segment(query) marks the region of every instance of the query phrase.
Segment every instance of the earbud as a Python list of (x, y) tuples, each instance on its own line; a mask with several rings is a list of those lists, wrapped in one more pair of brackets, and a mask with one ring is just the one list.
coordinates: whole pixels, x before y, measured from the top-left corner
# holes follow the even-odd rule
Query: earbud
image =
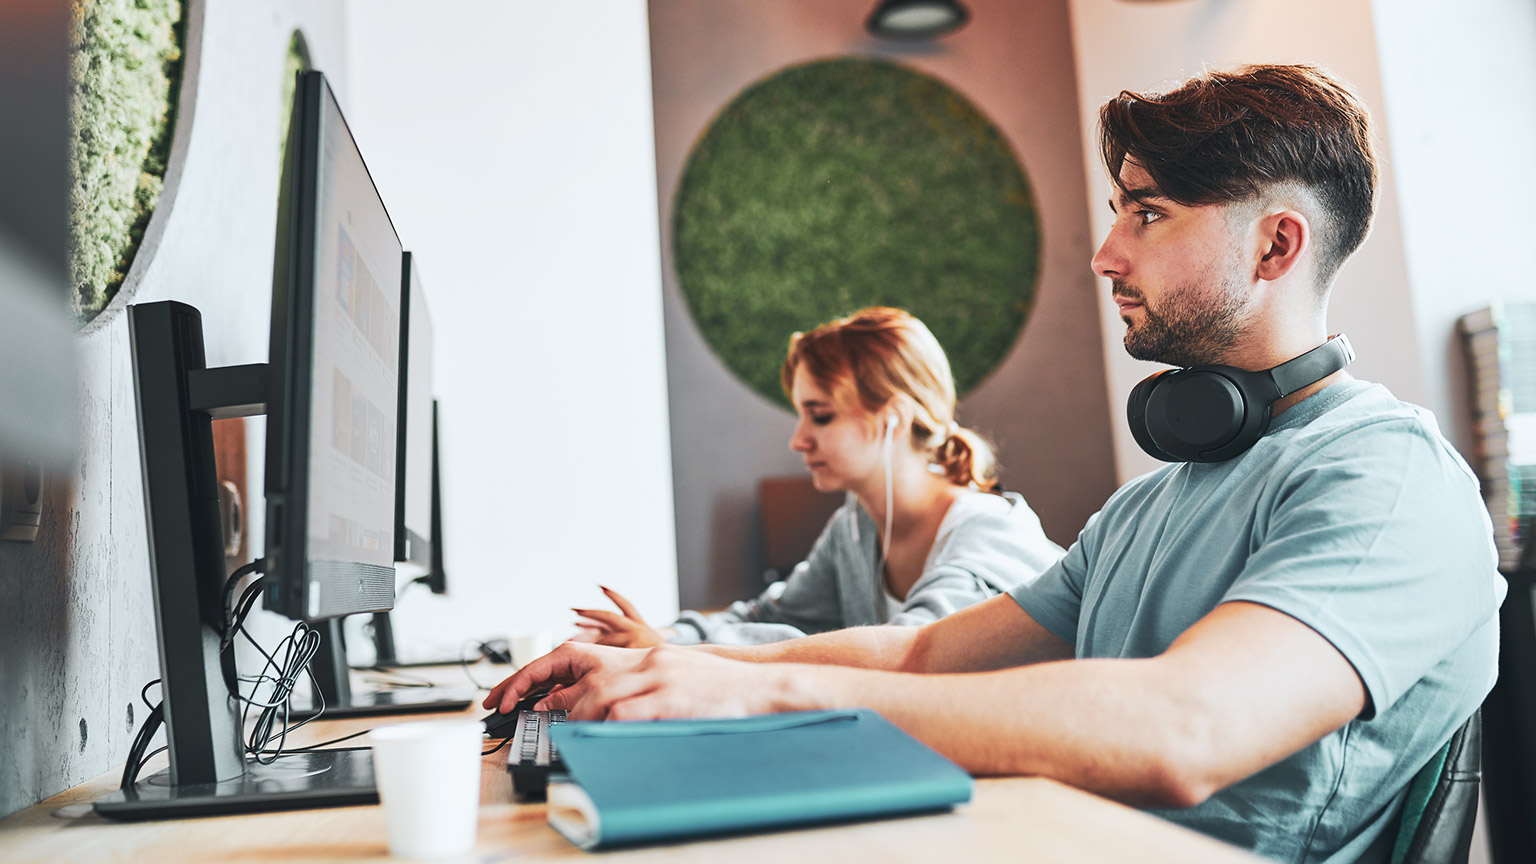
[(888, 442), (893, 438), (899, 422), (898, 416), (894, 413), (888, 413), (885, 431), (885, 437)]

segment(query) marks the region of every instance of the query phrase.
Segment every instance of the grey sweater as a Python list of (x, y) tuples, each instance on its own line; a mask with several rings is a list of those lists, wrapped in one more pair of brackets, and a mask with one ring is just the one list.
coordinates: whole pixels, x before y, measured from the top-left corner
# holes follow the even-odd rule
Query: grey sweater
[(941, 524), (919, 578), (908, 593), (900, 612), (886, 620), (882, 582), (878, 577), (877, 526), (852, 496), (833, 516), (805, 560), (796, 566), (786, 580), (773, 584), (757, 598), (737, 602), (724, 612), (708, 615), (689, 610), (675, 624), (675, 643), (761, 644), (855, 626), (883, 624), (920, 626), (1032, 580), (1063, 555), (1065, 551), (1046, 537), (1036, 515), (1018, 493), (966, 493), (955, 500)]

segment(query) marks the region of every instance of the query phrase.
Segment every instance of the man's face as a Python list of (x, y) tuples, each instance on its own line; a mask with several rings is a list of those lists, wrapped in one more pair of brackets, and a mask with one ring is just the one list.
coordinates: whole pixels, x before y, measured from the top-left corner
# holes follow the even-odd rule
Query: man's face
[(1224, 205), (1184, 206), (1165, 198), (1142, 168), (1127, 160), (1120, 173), (1125, 189), (1115, 188), (1110, 205), (1115, 214), (1113, 227), (1092, 261), (1093, 272), (1111, 279), (1113, 295), (1127, 329), (1123, 342), (1131, 357), (1181, 366), (1221, 363), (1242, 336), (1250, 322), (1249, 295), (1253, 268), (1244, 255), (1245, 226)]

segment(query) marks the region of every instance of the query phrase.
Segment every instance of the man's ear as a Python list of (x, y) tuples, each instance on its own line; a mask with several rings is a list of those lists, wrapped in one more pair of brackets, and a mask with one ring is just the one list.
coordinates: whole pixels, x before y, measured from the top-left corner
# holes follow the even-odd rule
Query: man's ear
[(1276, 281), (1294, 270), (1311, 245), (1310, 224), (1303, 214), (1293, 209), (1284, 209), (1263, 216), (1259, 221), (1260, 253), (1256, 270), (1257, 277), (1266, 281)]

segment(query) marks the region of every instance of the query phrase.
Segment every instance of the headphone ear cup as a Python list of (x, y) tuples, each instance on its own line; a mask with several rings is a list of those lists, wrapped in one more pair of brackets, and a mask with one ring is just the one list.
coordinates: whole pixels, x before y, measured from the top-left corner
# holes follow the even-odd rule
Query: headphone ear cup
[(1147, 406), (1162, 377), (1169, 374), (1174, 370), (1164, 370), (1149, 376), (1136, 385), (1129, 396), (1127, 408), (1127, 420), (1134, 439), (1145, 452), (1157, 459), (1167, 462), (1183, 461), (1159, 447), (1152, 437), (1148, 427)]
[(1146, 396), (1142, 426), (1150, 446), (1167, 455), (1167, 461), (1188, 462), (1217, 462), (1232, 458), (1252, 446), (1267, 428), (1269, 405), (1275, 397), (1272, 383), (1265, 389), (1266, 381), (1262, 373), (1253, 373), (1231, 367), (1210, 365), (1171, 371), (1157, 381)]

